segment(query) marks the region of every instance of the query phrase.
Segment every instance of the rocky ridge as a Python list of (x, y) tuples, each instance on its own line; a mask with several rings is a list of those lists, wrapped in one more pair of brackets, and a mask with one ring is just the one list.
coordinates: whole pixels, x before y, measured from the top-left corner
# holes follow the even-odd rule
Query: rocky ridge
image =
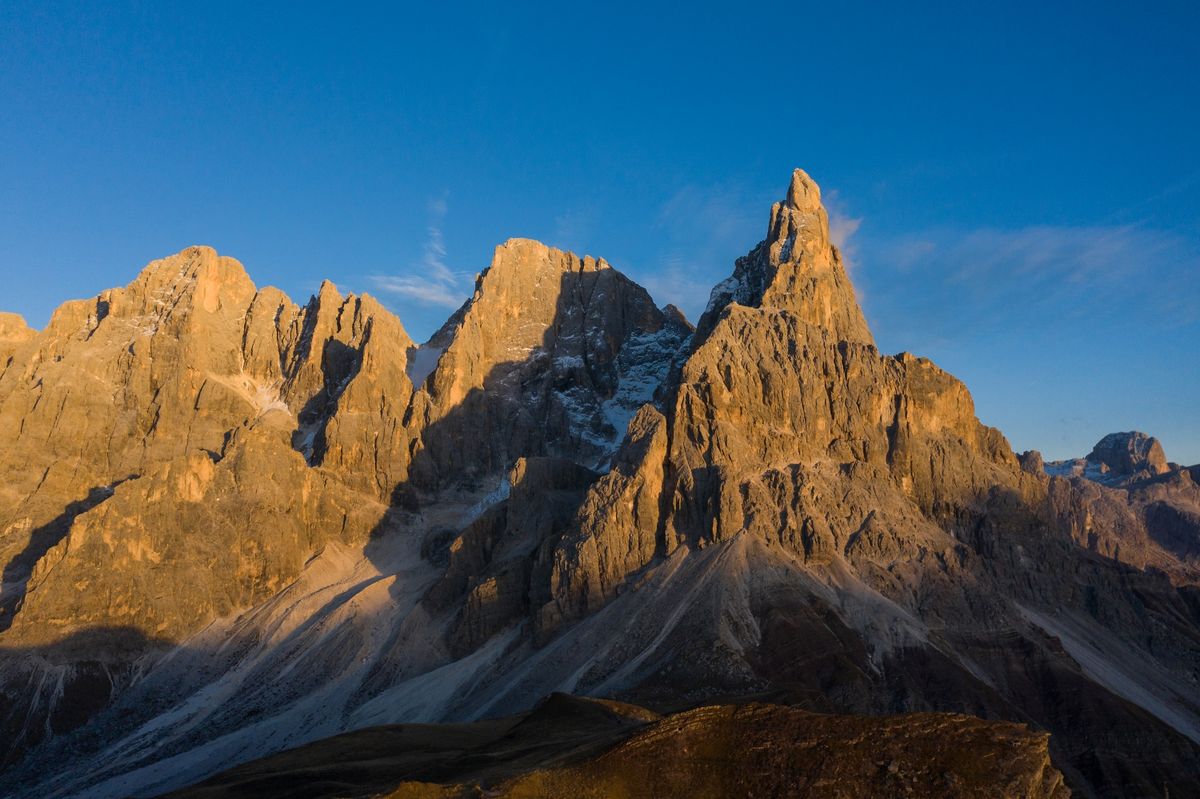
[[(443, 488), (447, 467), (457, 483), (501, 478), (511, 456), (555, 446), (582, 461), (600, 460), (616, 436), (602, 412), (625, 388), (619, 354), (656, 335), (669, 345), (688, 332), (653, 306), (647, 294), (603, 263), (515, 240), (499, 248), (493, 266), (480, 278), (480, 291), (459, 315), (462, 331), (416, 391), (408, 374), (408, 357), (419, 350), (397, 319), (369, 295), (343, 297), (329, 281), (301, 308), (273, 287), (257, 290), (239, 263), (200, 246), (150, 264), (128, 287), (60, 306), (46, 330), (34, 334), (16, 317), (5, 317), (2, 342), (12, 348), (0, 381), (0, 531), (0, 556), (5, 564), (0, 622), (9, 671), (0, 723), (10, 734), (9, 759), (39, 739), (64, 732), (81, 719), (54, 723), (77, 681), (81, 691), (121, 691), (140, 656), (172, 646), (212, 622), (268, 600), (295, 580), (309, 559), (328, 543), (362, 545), (383, 528), (398, 485)], [(577, 425), (560, 407), (555, 428), (550, 386), (565, 379), (577, 384), (572, 398), (590, 426)], [(58, 643), (92, 627), (121, 629), (121, 635), (91, 637), (82, 654)], [(49, 647), (33, 659), (18, 653), (34, 646)], [(540, 357), (527, 364), (519, 359), (536, 349)]]
[[(760, 242), (716, 289), (695, 330), (607, 264), (516, 239), (500, 247), (469, 300), (428, 343), (416, 347), (396, 319), (369, 297), (342, 298), (329, 283), (302, 309), (272, 289), (257, 290), (237, 264), (201, 247), (151, 265), (131, 286), (62, 307), (45, 332), (17, 335), (0, 382), (2, 555), (6, 558), (0, 722), (11, 735), (2, 789), (91, 796), (150, 795), (200, 779), (235, 762), (371, 724), (470, 720), (518, 712), (553, 690), (625, 698), (666, 708), (752, 694), (827, 713), (952, 712), (1019, 721), (1050, 733), (1050, 757), (1082, 795), (1200, 791), (1193, 768), (1200, 733), (1200, 601), (1187, 579), (1189, 557), (1168, 547), (1141, 564), (1087, 541), (1115, 535), (1084, 478), (1051, 477), (976, 418), (968, 389), (926, 359), (878, 352), (835, 246), (815, 182), (797, 169)], [(1153, 446), (1134, 442), (1130, 466), (1159, 463)], [(1184, 480), (1177, 469), (1140, 482)], [(40, 764), (70, 763), (47, 778)]]
[(194, 787), (169, 795), (174, 799), (301, 794), (305, 796), (474, 797), (594, 796), (663, 797), (793, 796), (800, 797), (924, 796), (1047, 799), (1070, 795), (1049, 759), (1046, 736), (1009, 723), (985, 722), (970, 717), (932, 714), (878, 718), (822, 716), (773, 705), (709, 706), (665, 717), (627, 704), (553, 695), (525, 715), (472, 724), (372, 728), (319, 742), (236, 768)]
[(1042, 468), (1050, 477), (1049, 501), (1061, 527), (1069, 531), (1079, 545), (1108, 558), (1165, 574), (1175, 584), (1194, 588), (1200, 586), (1200, 473), (1200, 467), (1184, 467), (1167, 461), (1160, 441), (1139, 431), (1110, 434), (1101, 439), (1087, 456), (1073, 460), (1050, 462), (1039, 468), (1041, 456), (1034, 451), (1021, 457), (1031, 470)]

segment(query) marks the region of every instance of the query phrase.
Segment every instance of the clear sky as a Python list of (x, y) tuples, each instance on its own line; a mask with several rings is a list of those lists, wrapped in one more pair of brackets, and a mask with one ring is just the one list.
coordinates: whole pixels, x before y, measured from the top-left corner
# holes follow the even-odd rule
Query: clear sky
[(259, 285), (276, 284), (302, 303), (326, 276), (345, 290), (372, 291), (397, 312), (415, 337), (425, 338), (465, 296), (498, 242), (520, 235), (605, 258), (695, 319), (711, 288), (764, 235), (770, 203), (783, 196), (792, 167), (802, 166), (822, 185), (869, 320), (884, 352), (907, 350), (930, 357), (968, 383), (983, 421), (1001, 428), (1016, 449), (1037, 448), (1053, 458), (1084, 454), (1103, 433), (1135, 428), (1160, 436), (1171, 460), (1200, 462), (1200, 12), (1196, 3), (803, 4), (421, 3), (406, 7), (248, 3), (10, 3), (0, 4), (0, 303), (42, 327), (58, 302), (127, 283), (146, 262), (201, 242), (241, 260)]

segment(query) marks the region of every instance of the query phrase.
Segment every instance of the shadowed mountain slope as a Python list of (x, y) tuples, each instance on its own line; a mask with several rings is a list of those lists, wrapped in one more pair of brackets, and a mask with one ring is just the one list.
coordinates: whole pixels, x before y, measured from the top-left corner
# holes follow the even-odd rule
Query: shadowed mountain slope
[[(926, 359), (877, 351), (830, 233), (818, 186), (799, 169), (769, 215), (767, 235), (716, 289), (696, 329), (605, 263), (517, 239), (500, 246), (469, 300), (427, 344), (414, 345), (396, 319), (367, 297), (342, 298), (329, 284), (303, 309), (270, 289), (256, 290), (237, 264), (201, 247), (151, 265), (130, 287), (62, 307), (47, 330), (32, 335), (16, 324), (0, 387), (5, 632), (0, 632), (0, 708), (14, 729), (0, 791), (59, 796), (147, 796), (179, 788), (236, 764), (347, 731), (387, 724), (467, 722), (519, 714), (556, 690), (678, 710), (751, 695), (825, 714), (964, 713), (1049, 731), (1049, 754), (1073, 790), (1084, 797), (1200, 793), (1200, 609), (1186, 529), (1167, 509), (1140, 512), (1154, 557), (1127, 559), (1105, 544), (1126, 535), (1093, 506), (1113, 499), (1090, 481), (1047, 476), (1031, 454), (1018, 459), (1000, 432), (978, 422), (967, 387)], [(141, 636), (104, 663), (109, 686), (71, 689), (93, 658), (85, 648), (46, 658), (58, 641), (103, 628), (129, 629)], [(1152, 466), (1146, 486), (1185, 480), (1184, 470), (1157, 472), (1161, 451), (1139, 440), (1123, 450)], [(48, 722), (68, 706), (90, 708), (67, 728)], [(30, 684), (59, 679), (64, 691), (29, 691)], [(1122, 465), (1117, 441), (1100, 455)]]

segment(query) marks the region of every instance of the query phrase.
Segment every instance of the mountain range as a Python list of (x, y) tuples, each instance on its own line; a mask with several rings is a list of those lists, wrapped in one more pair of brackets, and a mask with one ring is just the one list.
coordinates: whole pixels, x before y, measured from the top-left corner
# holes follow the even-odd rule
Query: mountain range
[[(257, 288), (239, 262), (198, 246), (150, 264), (127, 286), (61, 305), (41, 332), (8, 313), (0, 321), (0, 796), (154, 796), (202, 782), (191, 795), (226, 795), (249, 774), (292, 774), (298, 763), (337, 762), (346, 746), (434, 752), (363, 780), (360, 795), (379, 795), (417, 777), (446, 791), (495, 783), (510, 795), (557, 795), (680, 756), (680, 741), (721, 749), (724, 785), (771, 792), (769, 778), (843, 781), (848, 795), (1161, 796), (1200, 796), (1200, 470), (1168, 462), (1160, 442), (1140, 432), (1112, 433), (1080, 460), (1046, 463), (1037, 452), (1014, 453), (1002, 433), (979, 422), (967, 387), (924, 357), (880, 353), (857, 300), (814, 181), (796, 169), (783, 199), (771, 207), (765, 239), (737, 261), (694, 325), (606, 262), (516, 238), (501, 245), (464, 303), (426, 343), (413, 342), (400, 320), (370, 295), (343, 295), (328, 281), (302, 306), (274, 288)], [(500, 762), (506, 735), (541, 749), (518, 769), (454, 760), (465, 746)], [(736, 739), (790, 753), (807, 740), (827, 770), (738, 754)], [(688, 795), (697, 770), (674, 765), (655, 795)], [(939, 765), (926, 774), (879, 752), (900, 742)], [(951, 762), (925, 745), (942, 734), (978, 755)], [(1010, 785), (978, 764), (994, 756)]]

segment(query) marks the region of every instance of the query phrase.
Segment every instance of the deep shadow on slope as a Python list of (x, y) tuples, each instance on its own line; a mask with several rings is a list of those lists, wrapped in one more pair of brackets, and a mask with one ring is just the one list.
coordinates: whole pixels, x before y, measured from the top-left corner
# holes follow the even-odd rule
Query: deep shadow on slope
[(369, 728), (326, 739), (240, 766), (189, 788), (165, 795), (172, 797), (319, 797), (376, 795), (391, 790), (402, 782), (451, 783), (469, 780), (493, 784), (534, 769), (593, 757), (656, 719), (655, 714), (628, 705), (556, 694), (539, 703), (533, 711), (508, 717), (463, 724), (414, 724)]
[[(177, 674), (173, 695), (168, 695), (169, 681), (150, 671), (150, 689), (143, 680), (134, 695), (155, 701), (112, 703), (135, 678), (151, 669), (151, 659), (177, 642), (157, 641), (132, 629), (120, 628), (123, 642), (96, 668), (87, 641), (103, 641), (110, 633), (103, 627), (74, 634), (66, 642), (45, 647), (10, 649), (3, 655), (11, 693), (4, 708), (12, 734), (5, 737), (4, 763), (12, 765), (49, 730), (55, 737), (19, 766), (20, 775), (10, 770), (0, 785), (26, 784), (70, 761), (94, 754), (176, 702), (180, 702), (203, 686), (207, 663), (226, 663), (230, 653), (198, 649), (195, 643), (173, 649), (171, 668), (163, 676), (180, 672), (180, 662), (198, 666)], [(432, 434), (434, 446), (418, 452), (416, 472), (429, 478), (422, 484), (427, 495), (456, 482), (468, 482), (482, 474), (496, 478), (519, 455), (571, 450), (570, 428), (561, 417), (557, 435), (546, 429), (546, 413), (564, 414), (562, 409), (548, 411), (556, 381), (575, 380), (611, 393), (613, 375), (603, 373), (616, 356), (622, 341), (607, 341), (608, 351), (581, 360), (581, 373), (558, 376), (531, 362), (543, 353), (531, 352), (531, 360), (500, 365), (497, 370), (525, 381), (540, 380), (539, 407), (524, 407), (518, 419), (505, 418), (513, 404), (500, 408), (487, 401), (482, 390), (439, 423), (471, 432), (472, 442), (459, 453), (459, 437), (440, 438), (437, 429)], [(320, 425), (336, 407), (341, 388), (360, 366), (335, 342), (327, 342), (322, 358), (335, 360), (336, 386), (329, 383), (302, 409), (300, 422), (314, 429), (311, 465), (319, 468), (321, 457)], [(601, 276), (595, 273), (565, 273), (554, 321), (543, 337), (545, 351), (566, 325), (573, 309), (577, 326), (586, 321), (578, 316), (581, 298), (589, 298)], [(54, 524), (34, 538), (37, 544), (52, 545), (66, 535), (74, 518), (97, 503), (87, 502), (70, 506)], [(369, 557), (395, 514), (401, 513), (407, 485), (396, 487), (396, 501), (366, 545)], [(222, 732), (207, 726), (191, 733), (178, 745), (194, 745)], [(494, 434), (480, 448), (480, 430)], [(228, 708), (227, 720), (239, 718), (238, 708)], [(95, 493), (90, 499), (104, 500), (108, 492)], [(70, 721), (58, 719), (69, 707)], [(273, 708), (250, 708), (257, 712), (272, 712)], [(43, 685), (50, 694), (38, 693)], [(165, 749), (153, 756), (167, 756)]]
[[(757, 679), (732, 684), (719, 675), (698, 675), (694, 682), (666, 669), (618, 696), (662, 709), (683, 709), (696, 704), (705, 693), (732, 701), (767, 684), (770, 698), (816, 711), (871, 713), (934, 711), (960, 712), (1030, 724), (1054, 732), (1051, 745), (1056, 761), (1083, 796), (1157, 792), (1167, 783), (1179, 793), (1200, 792), (1200, 779), (1188, 766), (1200, 755), (1197, 746), (1148, 712), (1090, 680), (1053, 636), (1009, 620), (995, 630), (946, 629), (943, 647), (985, 665), (992, 685), (934, 646), (901, 648), (873, 663), (860, 634), (846, 626), (836, 611), (811, 594), (799, 592), (790, 605), (761, 606), (756, 613), (765, 638), (750, 660)], [(1166, 581), (1078, 549), (1017, 494), (999, 489), (972, 508), (937, 508), (936, 522), (979, 556), (978, 591), (991, 591), (999, 584), (1008, 599), (1022, 601), (1039, 596), (1062, 596), (1100, 619), (1107, 608), (1126, 603), (1175, 627), (1185, 637), (1197, 638), (1200, 619)], [(555, 441), (540, 436), (546, 432), (544, 409), (493, 403), (486, 387), (490, 381), (519, 376), (530, 361), (498, 364), (484, 386), (427, 431), (428, 449), (417, 453), (411, 481), (395, 488), (391, 514), (418, 511), (433, 491), (457, 482), (474, 491), (488, 487), (516, 457), (552, 454)], [(530, 616), (549, 598), (549, 553), (568, 526), (561, 524), (525, 550), (516, 565), (497, 556), (510, 532), (501, 513), (478, 545), (473, 580), (505, 577), (510, 600), (496, 625), (528, 625)], [(426, 555), (446, 559), (448, 546), (463, 530), (428, 530)], [(704, 661), (711, 641), (680, 642), (669, 663)], [(1022, 547), (1042, 563), (1059, 564), (1059, 572), (1027, 575), (1018, 558)], [(642, 571), (654, 569), (668, 553), (659, 529), (656, 559)], [(374, 533), (376, 540), (388, 534), (392, 520), (385, 520)], [(1061, 571), (1073, 575), (1070, 586), (1060, 588)], [(551, 344), (553, 325), (544, 338), (544, 348)]]
[(51, 644), (33, 647), (0, 647), (0, 671), (8, 678), (0, 688), (0, 795), (15, 789), (4, 777), (29, 749), (43, 742), (48, 734), (57, 738), (78, 731), (107, 706), (136, 676), (138, 659), (168, 650), (171, 642), (148, 637), (139, 630), (129, 627), (103, 627), (79, 631)]
[[(505, 540), (508, 499), (497, 499), (464, 529), (438, 525), (425, 530), (421, 553), (439, 566), (448, 563), (450, 544), (461, 535), (474, 545), (480, 569), (470, 575), (474, 582), (497, 575), (504, 554), (508, 566), (522, 570), (520, 598), (507, 612), (508, 622), (524, 618), (549, 599), (549, 547), (565, 533), (591, 482), (599, 475), (589, 471), (604, 454), (604, 440), (615, 434), (614, 447), (625, 437), (625, 429), (611, 429), (593, 398), (601, 402), (614, 396), (619, 384), (618, 361), (622, 346), (638, 334), (658, 332), (639, 319), (621, 317), (616, 323), (628, 329), (624, 341), (600, 336), (605, 330), (593, 305), (598, 289), (626, 291), (630, 280), (609, 268), (595, 271), (572, 271), (561, 274), (554, 315), (537, 345), (524, 358), (496, 363), (482, 380), (483, 388), (474, 388), (455, 406), (424, 429), (412, 456), (408, 480), (394, 487), (387, 513), (371, 534), (364, 554), (386, 569), (386, 538), (405, 526), (402, 521), (436, 507), (448, 495), (479, 495), (505, 481), (519, 459), (541, 459), (543, 463), (526, 471), (531, 477), (527, 499), (542, 498), (550, 511), (532, 525), (537, 530), (531, 539), (528, 528)], [(440, 598), (432, 601), (434, 614), (445, 608), (447, 585), (435, 586)], [(659, 332), (675, 323), (669, 314), (661, 314)], [(491, 531), (478, 529), (496, 520)], [(449, 320), (462, 319), (462, 309)], [(501, 518), (483, 518), (492, 512)]]
[[(816, 711), (845, 713), (958, 712), (1025, 723), (1055, 733), (1050, 745), (1056, 761), (1082, 795), (1124, 795), (1159, 791), (1166, 784), (1179, 793), (1200, 792), (1200, 779), (1187, 765), (1200, 756), (1200, 748), (1145, 710), (1093, 682), (1074, 662), (1057, 639), (1027, 625), (1005, 624), (997, 630), (947, 629), (942, 646), (986, 666), (992, 685), (934, 646), (901, 648), (873, 663), (860, 634), (846, 626), (836, 611), (813, 595), (799, 592), (790, 605), (761, 606), (756, 613), (765, 639), (750, 659), (758, 681), (731, 684), (720, 675), (699, 675), (695, 682), (666, 669), (618, 696), (663, 710), (694, 707), (706, 693), (732, 702), (769, 684), (767, 698)], [(1170, 585), (1155, 576), (1077, 549), (1019, 495), (999, 488), (972, 508), (938, 508), (937, 523), (980, 556), (979, 591), (992, 591), (999, 580), (1007, 598), (1020, 601), (1057, 588), (1059, 572), (1027, 576), (1017, 557), (1023, 547), (1042, 563), (1056, 563), (1080, 583), (1067, 591), (1071, 602), (1102, 617), (1105, 607), (1127, 602), (1195, 637), (1200, 620)], [(547, 555), (568, 525), (562, 525), (533, 546), (521, 564), (524, 572), (510, 585), (516, 598), (501, 619), (505, 624), (524, 624), (549, 597)], [(497, 412), (487, 404), (486, 391), (476, 391), (463, 406), (432, 427), (430, 440), (469, 453), (474, 442), (461, 436), (480, 415)], [(502, 516), (480, 546), (478, 579), (511, 574), (513, 564), (490, 560), (508, 533)], [(421, 508), (420, 479), (396, 489), (394, 512)], [(710, 641), (681, 642), (669, 663), (705, 661)], [(439, 558), (461, 530), (429, 532), (427, 554)], [(503, 463), (490, 449), (483, 473), (496, 476)], [(654, 569), (668, 553), (659, 529), (657, 558), (646, 569)], [(546, 453), (544, 444), (524, 450), (529, 455)], [(446, 438), (438, 438), (438, 425), (446, 425)], [(386, 523), (377, 530), (377, 536), (387, 535)], [(504, 364), (502, 374), (520, 366)], [(481, 428), (497, 424), (491, 417)]]

